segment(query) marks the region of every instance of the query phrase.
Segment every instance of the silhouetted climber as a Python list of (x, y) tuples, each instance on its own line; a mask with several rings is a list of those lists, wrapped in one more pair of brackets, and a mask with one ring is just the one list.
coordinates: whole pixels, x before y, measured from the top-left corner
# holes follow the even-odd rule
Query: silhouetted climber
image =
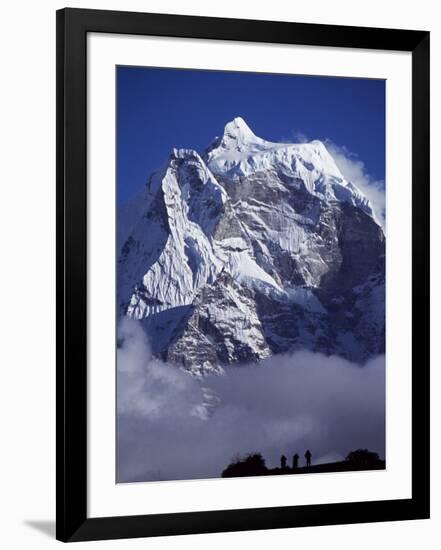
[(309, 449), (307, 449), (307, 451), (305, 453), (306, 465), (307, 467), (311, 466), (311, 459), (312, 455)]
[(292, 465), (293, 469), (296, 469), (298, 466), (299, 456), (297, 453), (293, 455), (293, 460)]
[(280, 460), (281, 462), (281, 468), (284, 469), (286, 468), (286, 465), (287, 459), (285, 455), (282, 455)]

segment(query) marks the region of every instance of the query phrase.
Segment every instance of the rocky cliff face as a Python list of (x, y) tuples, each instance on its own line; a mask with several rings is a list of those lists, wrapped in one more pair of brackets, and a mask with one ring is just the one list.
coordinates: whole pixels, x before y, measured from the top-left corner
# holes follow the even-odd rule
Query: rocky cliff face
[(119, 236), (118, 293), (119, 313), (140, 320), (151, 340), (154, 353), (199, 374), (221, 369), (222, 365), (257, 361), (274, 354), (294, 351), (302, 348), (327, 354), (336, 354), (361, 363), (384, 350), (385, 310), (384, 282), (385, 260), (385, 238), (368, 201), (352, 183), (345, 180), (323, 143), (289, 144), (271, 143), (255, 136), (243, 120), (238, 118), (227, 124), (223, 135), (215, 140), (201, 156), (193, 150), (173, 150), (166, 164), (153, 174), (145, 188), (119, 212)]

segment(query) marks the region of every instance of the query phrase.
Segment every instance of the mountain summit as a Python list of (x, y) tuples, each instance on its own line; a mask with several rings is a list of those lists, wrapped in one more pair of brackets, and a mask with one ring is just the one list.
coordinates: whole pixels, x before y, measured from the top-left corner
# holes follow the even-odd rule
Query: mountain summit
[(283, 173), (296, 176), (303, 181), (309, 192), (318, 196), (322, 196), (327, 200), (335, 200), (349, 202), (360, 208), (373, 217), (373, 211), (367, 198), (351, 183), (346, 181), (323, 143), (318, 140), (301, 144), (269, 142), (256, 136), (240, 116), (226, 124), (223, 136), (215, 140), (205, 153), (204, 159), (211, 171), (219, 176), (226, 175), (233, 179), (249, 176), (257, 172), (276, 170)]
[(202, 155), (191, 149), (174, 149), (165, 165), (153, 175), (143, 190), (119, 212), (119, 236), (118, 293), (120, 314), (140, 320), (152, 343), (154, 353), (199, 375), (221, 369), (222, 365), (258, 361), (273, 354), (291, 352), (302, 348), (327, 354), (336, 354), (361, 363), (384, 350), (384, 264), (385, 242), (383, 231), (374, 218), (369, 201), (353, 184), (345, 180), (324, 144), (319, 141), (297, 144), (270, 142), (256, 136), (242, 118), (238, 117), (226, 124), (222, 137), (215, 139)]
[(244, 144), (250, 143), (258, 139), (253, 133), (245, 121), (241, 117), (237, 117), (226, 124), (224, 129), (223, 140), (228, 143), (229, 140)]

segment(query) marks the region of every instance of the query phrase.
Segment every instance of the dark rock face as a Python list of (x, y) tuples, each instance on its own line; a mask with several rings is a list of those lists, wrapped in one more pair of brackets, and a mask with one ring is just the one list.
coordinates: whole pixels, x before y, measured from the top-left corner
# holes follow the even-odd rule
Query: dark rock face
[(218, 366), (233, 363), (242, 363), (258, 361), (263, 357), (270, 356), (260, 320), (257, 314), (256, 293), (239, 285), (226, 273), (222, 273), (213, 284), (203, 288), (193, 303), (192, 312), (186, 321), (182, 331), (168, 348), (164, 357), (172, 362), (188, 366), (194, 370), (209, 370)]

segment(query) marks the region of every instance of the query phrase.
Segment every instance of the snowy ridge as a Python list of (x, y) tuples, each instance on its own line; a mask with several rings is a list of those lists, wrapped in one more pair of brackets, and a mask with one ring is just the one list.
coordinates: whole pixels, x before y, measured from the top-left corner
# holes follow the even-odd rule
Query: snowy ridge
[[(216, 216), (220, 215), (225, 199), (225, 193), (212, 176), (196, 152), (189, 150), (173, 150), (169, 163), (164, 171), (151, 180), (151, 193), (157, 195), (151, 203), (159, 207), (160, 218), (156, 220), (157, 212), (148, 211), (149, 226), (163, 227), (165, 244), (158, 258), (142, 276), (142, 283), (132, 294), (126, 312), (130, 317), (141, 319), (153, 313), (157, 313), (166, 309), (191, 303), (201, 285), (214, 281), (222, 266), (214, 254), (209, 238), (216, 222)], [(144, 240), (151, 241), (151, 232), (143, 220), (138, 236)]]

